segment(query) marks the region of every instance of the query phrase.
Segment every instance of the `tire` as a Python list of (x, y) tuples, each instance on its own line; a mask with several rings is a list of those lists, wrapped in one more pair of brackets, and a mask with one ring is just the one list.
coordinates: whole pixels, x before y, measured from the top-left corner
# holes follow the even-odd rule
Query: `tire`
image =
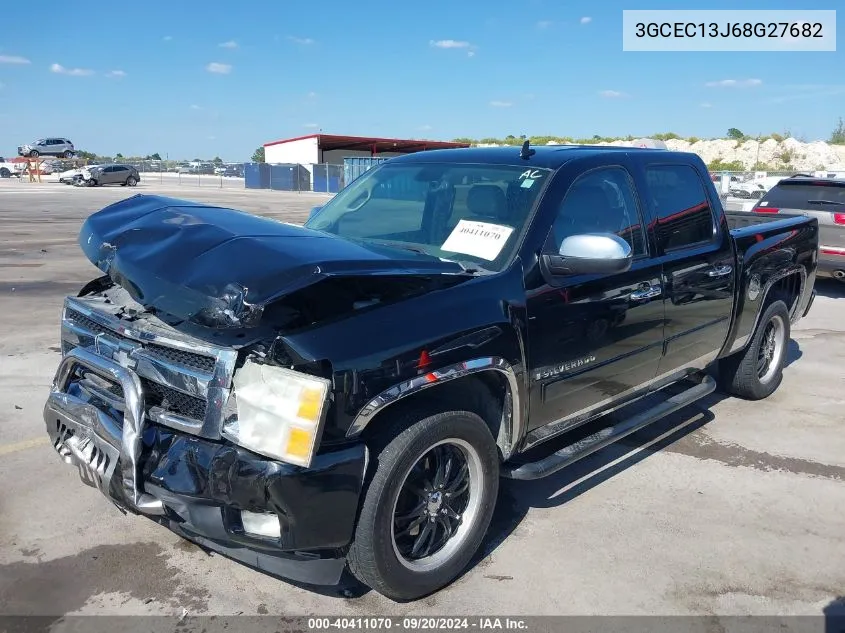
[(73, 156), (73, 152), (69, 151), (65, 151), (62, 156), (66, 159), (71, 159)]
[(11, 171), (6, 168), (2, 168), (1, 170), (0, 168), (0, 178), (10, 178), (11, 176)]
[(777, 299), (766, 306), (751, 340), (745, 350), (723, 360), (719, 367), (723, 391), (735, 396), (750, 400), (760, 400), (769, 397), (781, 385), (791, 331), (788, 309), (784, 301)]
[(29, 152), (29, 156), (32, 158), (36, 158), (39, 156), (39, 152), (36, 150), (32, 150)]
[(96, 180), (92, 179), (91, 179), (86, 182), (87, 186), (92, 187), (96, 187), (98, 183), (97, 182)]
[(129, 176), (127, 179), (125, 184), (130, 187), (133, 187), (137, 185), (137, 180), (133, 177), (135, 176)]
[[(478, 549), (489, 526), (498, 494), (499, 478), (499, 458), (496, 444), (485, 422), (476, 414), (464, 411), (448, 411), (431, 415), (420, 409), (403, 416), (384, 437), (381, 450), (376, 447), (375, 469), (365, 493), (353, 541), (347, 559), (350, 572), (363, 583), (393, 600), (413, 600), (429, 594), (449, 584), (464, 570)], [(440, 453), (440, 465), (461, 463), (456, 471), (449, 467), (444, 485), (437, 481), (436, 468), (420, 479), (416, 469), (418, 465), (434, 467), (433, 453)], [(420, 483), (428, 479), (426, 489), (434, 491), (424, 496), (412, 492), (406, 484)], [(467, 485), (457, 482), (466, 465)], [(395, 525), (397, 512), (406, 516)], [(421, 549), (414, 553), (414, 546), (419, 540)], [(450, 533), (451, 537), (441, 544), (439, 540)]]

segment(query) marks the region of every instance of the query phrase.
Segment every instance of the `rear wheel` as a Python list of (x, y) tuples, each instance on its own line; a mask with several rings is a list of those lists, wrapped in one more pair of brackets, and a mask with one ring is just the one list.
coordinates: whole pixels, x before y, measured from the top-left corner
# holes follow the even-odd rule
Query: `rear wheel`
[(439, 589), (451, 582), (462, 572), (478, 549), (490, 523), (498, 492), (499, 462), (497, 447), (488, 427), (480, 417), (470, 412), (452, 411), (427, 416), (423, 411), (417, 411), (418, 421), (394, 434), (377, 454), (377, 466), (365, 494), (353, 544), (348, 555), (349, 568), (357, 578), (383, 595), (396, 600), (416, 599)]
[(63, 157), (66, 159), (69, 159), (73, 157), (73, 152), (72, 152), (68, 150), (63, 153)]
[(782, 381), (791, 329), (788, 308), (782, 300), (775, 300), (765, 308), (750, 343), (745, 350), (723, 360), (719, 367), (723, 390), (730, 394), (751, 400), (759, 400), (770, 396), (779, 386)]

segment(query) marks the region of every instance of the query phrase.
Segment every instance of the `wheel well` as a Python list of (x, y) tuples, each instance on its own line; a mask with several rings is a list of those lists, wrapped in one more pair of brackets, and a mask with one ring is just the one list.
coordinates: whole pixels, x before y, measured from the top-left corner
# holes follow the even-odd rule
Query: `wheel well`
[(376, 415), (365, 428), (360, 436), (367, 444), (395, 419), (411, 408), (424, 407), (435, 412), (454, 410), (469, 411), (478, 415), (485, 421), (499, 448), (500, 460), (502, 457), (504, 448), (510, 440), (510, 400), (507, 396), (509, 388), (506, 378), (498, 372), (492, 370), (461, 377), (407, 396), (392, 404)]
[(780, 279), (772, 285), (767, 295), (765, 305), (760, 309), (765, 309), (769, 304), (777, 300), (783, 300), (787, 306), (791, 317), (794, 313), (802, 290), (802, 279), (799, 273), (795, 272)]

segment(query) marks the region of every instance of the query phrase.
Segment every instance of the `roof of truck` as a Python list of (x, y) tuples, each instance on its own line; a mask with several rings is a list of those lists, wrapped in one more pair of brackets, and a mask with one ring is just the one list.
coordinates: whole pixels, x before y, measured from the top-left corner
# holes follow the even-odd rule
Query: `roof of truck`
[(640, 154), (658, 152), (662, 155), (679, 153), (663, 149), (624, 146), (576, 145), (544, 145), (529, 147), (535, 152), (527, 159), (520, 158), (521, 146), (495, 146), (432, 150), (391, 158), (389, 162), (461, 162), (524, 165), (528, 168), (546, 168), (555, 169), (572, 160), (601, 154), (624, 153)]

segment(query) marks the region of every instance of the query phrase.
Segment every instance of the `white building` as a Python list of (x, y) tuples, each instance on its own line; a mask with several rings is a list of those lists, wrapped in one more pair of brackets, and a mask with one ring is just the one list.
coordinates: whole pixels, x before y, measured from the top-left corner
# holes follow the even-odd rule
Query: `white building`
[(396, 139), (318, 134), (269, 142), (264, 144), (265, 162), (272, 164), (300, 164), (306, 166), (325, 163), (342, 165), (345, 157), (380, 157), (385, 158), (432, 149), (441, 149), (463, 147), (468, 147), (467, 144), (439, 141)]

